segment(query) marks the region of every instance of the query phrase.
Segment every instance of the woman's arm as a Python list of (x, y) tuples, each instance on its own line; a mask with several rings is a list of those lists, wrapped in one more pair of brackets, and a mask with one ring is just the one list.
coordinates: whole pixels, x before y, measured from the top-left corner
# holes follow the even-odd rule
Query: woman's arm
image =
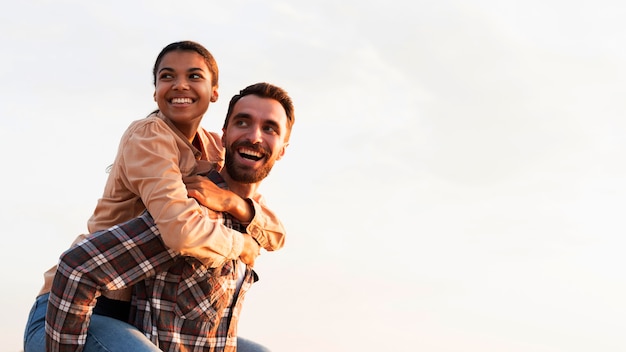
[(243, 223), (247, 224), (247, 233), (251, 235), (262, 247), (269, 251), (278, 250), (284, 246), (285, 230), (282, 224), (276, 215), (269, 209), (265, 205), (261, 197), (257, 200), (247, 199), (243, 199), (231, 191), (220, 188), (213, 182), (207, 178), (202, 176), (191, 176), (182, 178), (187, 188), (189, 197), (195, 198), (201, 204), (212, 210), (229, 213)]
[(181, 179), (185, 176), (178, 165), (190, 162), (193, 166), (195, 161), (186, 141), (175, 135), (169, 126), (159, 119), (155, 119), (153, 123), (148, 124), (136, 129), (122, 140), (120, 151), (116, 165), (126, 187), (134, 193), (140, 195), (144, 205), (154, 219), (166, 246), (178, 253), (195, 257), (211, 268), (219, 266), (227, 260), (239, 258), (244, 245), (244, 238), (242, 234), (225, 226), (222, 222), (210, 216), (209, 211), (187, 196), (187, 189)]

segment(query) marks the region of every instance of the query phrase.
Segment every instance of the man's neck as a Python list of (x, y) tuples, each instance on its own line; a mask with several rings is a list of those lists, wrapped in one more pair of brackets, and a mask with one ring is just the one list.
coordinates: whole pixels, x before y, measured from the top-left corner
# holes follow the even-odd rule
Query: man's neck
[(241, 197), (245, 199), (246, 198), (251, 198), (255, 195), (258, 188), (261, 182), (253, 183), (243, 183), (235, 181), (231, 178), (227, 171), (225, 167), (220, 170), (220, 174), (225, 181), (228, 186), (229, 190)]

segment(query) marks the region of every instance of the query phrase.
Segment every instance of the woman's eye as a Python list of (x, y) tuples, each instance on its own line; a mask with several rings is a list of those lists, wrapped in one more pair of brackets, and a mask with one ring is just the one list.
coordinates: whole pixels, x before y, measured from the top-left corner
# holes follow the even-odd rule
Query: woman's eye
[(174, 77), (172, 75), (168, 73), (164, 73), (159, 76), (160, 79), (170, 79)]
[(192, 74), (191, 73), (190, 78), (195, 79), (201, 79), (202, 77), (202, 75), (198, 74), (194, 74), (196, 73)]

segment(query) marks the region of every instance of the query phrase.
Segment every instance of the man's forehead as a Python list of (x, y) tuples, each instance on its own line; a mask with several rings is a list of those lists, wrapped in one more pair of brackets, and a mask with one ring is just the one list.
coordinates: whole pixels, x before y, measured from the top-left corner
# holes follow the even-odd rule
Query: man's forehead
[(238, 100), (233, 107), (233, 116), (241, 115), (265, 119), (270, 119), (282, 123), (286, 123), (287, 119), (285, 110), (281, 104), (276, 99), (261, 97), (254, 95), (246, 95)]

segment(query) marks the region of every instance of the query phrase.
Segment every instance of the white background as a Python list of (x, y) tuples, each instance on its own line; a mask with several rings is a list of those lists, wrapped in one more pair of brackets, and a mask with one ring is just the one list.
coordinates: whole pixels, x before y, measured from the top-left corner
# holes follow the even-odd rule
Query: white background
[(105, 169), (113, 160), (120, 136), (131, 121), (141, 118), (154, 109), (151, 68), (160, 49), (171, 42), (190, 38), (203, 44), (214, 54), (220, 67), (220, 100), (210, 107), (202, 126), (219, 131), (229, 98), (248, 84), (267, 81), (286, 88), (296, 104), (296, 119), (290, 147), (261, 189), (288, 229), (287, 247), (276, 253), (264, 253), (256, 265), (261, 279), (247, 297), (239, 333), (280, 351), (626, 351), (625, 197), (626, 105), (626, 5), (619, 1), (508, 0), (502, 1), (133, 1), (24, 1), (5, 4), (0, 12), (0, 147), (2, 159), (0, 218), (4, 254), (0, 258), (3, 284), (0, 293), (0, 351), (20, 351), (24, 324), (45, 272), (77, 235), (82, 232), (107, 179)]

